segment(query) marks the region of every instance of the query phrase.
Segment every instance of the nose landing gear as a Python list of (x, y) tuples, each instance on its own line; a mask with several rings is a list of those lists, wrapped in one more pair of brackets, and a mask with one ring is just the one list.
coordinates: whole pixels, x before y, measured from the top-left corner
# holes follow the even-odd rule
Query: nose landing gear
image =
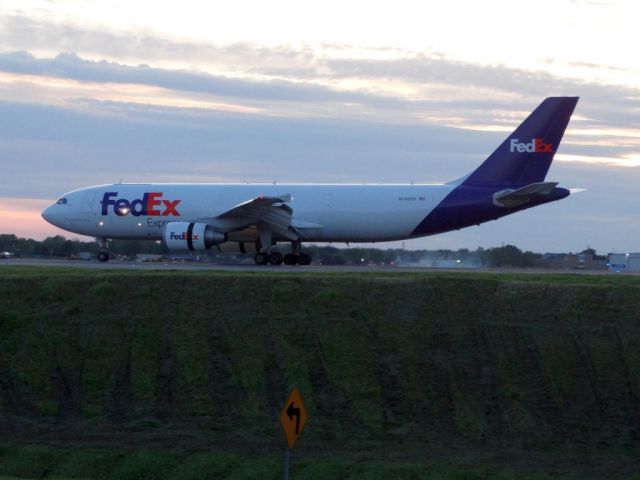
[(108, 246), (107, 239), (105, 238), (99, 238), (98, 241), (100, 250), (99, 251), (97, 257), (100, 262), (106, 262), (110, 259), (110, 255), (108, 250)]

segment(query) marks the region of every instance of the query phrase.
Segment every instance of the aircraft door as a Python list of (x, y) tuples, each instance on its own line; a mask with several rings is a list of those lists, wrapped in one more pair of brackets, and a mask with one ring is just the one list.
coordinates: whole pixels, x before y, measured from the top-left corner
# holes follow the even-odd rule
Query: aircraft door
[(93, 213), (94, 209), (95, 200), (97, 193), (96, 191), (89, 191), (85, 193), (82, 201), (81, 210), (82, 213)]

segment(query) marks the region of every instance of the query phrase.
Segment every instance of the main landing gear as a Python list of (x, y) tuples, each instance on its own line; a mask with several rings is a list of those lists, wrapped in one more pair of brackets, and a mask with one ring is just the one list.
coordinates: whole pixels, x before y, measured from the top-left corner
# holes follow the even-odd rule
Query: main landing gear
[(106, 262), (110, 259), (110, 255), (108, 249), (107, 239), (105, 238), (99, 238), (98, 241), (100, 250), (99, 251), (97, 257), (100, 262)]
[(286, 265), (310, 265), (312, 258), (307, 254), (300, 252), (300, 242), (292, 242), (292, 252), (284, 255), (278, 252), (273, 252), (261, 251), (255, 254), (254, 260), (257, 265), (265, 265), (269, 264), (274, 265), (280, 265), (283, 263)]
[(283, 263), (286, 265), (310, 265), (312, 259), (308, 254), (302, 253), (298, 254), (288, 253), (283, 256), (281, 253), (277, 252), (266, 253), (266, 252), (255, 253), (254, 260), (257, 265), (265, 265), (269, 264), (274, 265), (280, 265)]
[(263, 252), (259, 252), (255, 254), (254, 259), (255, 263), (259, 265), (264, 265), (268, 264), (275, 265), (279, 265), (283, 263), (283, 255), (278, 252), (269, 252), (271, 253)]

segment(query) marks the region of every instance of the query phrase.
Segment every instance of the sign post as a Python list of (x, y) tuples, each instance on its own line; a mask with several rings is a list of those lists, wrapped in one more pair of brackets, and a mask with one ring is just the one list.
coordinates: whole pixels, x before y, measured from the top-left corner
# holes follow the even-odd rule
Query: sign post
[(284, 462), (284, 480), (289, 480), (290, 460), (290, 452), (293, 448), (298, 438), (302, 432), (307, 422), (307, 413), (302, 398), (298, 389), (294, 388), (281, 411), (280, 416), (280, 423), (282, 427), (287, 445)]

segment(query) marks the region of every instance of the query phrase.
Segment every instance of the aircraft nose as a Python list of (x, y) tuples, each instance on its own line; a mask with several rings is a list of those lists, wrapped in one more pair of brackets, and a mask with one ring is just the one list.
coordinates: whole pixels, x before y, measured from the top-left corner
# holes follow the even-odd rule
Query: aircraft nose
[(56, 212), (57, 208), (57, 204), (53, 204), (48, 207), (41, 212), (41, 217), (49, 223), (55, 226), (58, 226), (57, 218), (59, 217), (59, 212)]

